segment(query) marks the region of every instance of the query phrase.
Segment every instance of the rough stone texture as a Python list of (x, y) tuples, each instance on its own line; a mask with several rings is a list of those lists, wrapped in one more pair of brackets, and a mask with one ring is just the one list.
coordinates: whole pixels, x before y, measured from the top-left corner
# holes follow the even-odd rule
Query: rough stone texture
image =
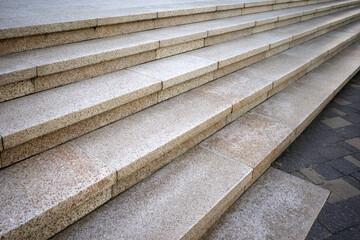
[(329, 191), (313, 185), (309, 183), (273, 168), (270, 168), (253, 186), (244, 193), (238, 201), (233, 205), (207, 233), (202, 239), (300, 239), (304, 239), (326, 200), (329, 194)]
[(65, 144), (28, 160), (8, 168), (1, 170), (0, 181), (2, 185), (0, 197), (1, 210), (1, 229), (0, 236), (7, 238), (17, 238), (27, 236), (31, 236), (32, 232), (40, 231), (47, 224), (55, 220), (71, 210), (95, 196), (100, 192), (110, 187), (115, 181), (116, 176), (114, 170), (107, 166), (102, 162), (92, 157), (78, 148), (71, 144)]
[[(160, 80), (125, 70), (106, 75), (54, 89), (11, 101), (2, 103), (0, 117), (3, 121), (0, 124), (0, 134), (3, 138), (5, 149), (12, 147), (51, 132), (70, 125), (127, 103), (162, 89)], [(70, 102), (74, 103), (69, 105)]]
[(189, 51), (203, 47), (204, 47), (204, 39), (198, 39), (200, 40), (195, 40), (190, 42), (186, 42), (181, 44), (176, 45), (162, 48), (157, 49), (156, 52), (156, 59), (158, 59), (170, 56), (177, 55), (177, 54)]
[(161, 80), (163, 85), (163, 89), (167, 88), (213, 71), (217, 68), (217, 64), (215, 61), (193, 56), (188, 54), (182, 54), (180, 55), (174, 56), (147, 63), (137, 66), (129, 68), (129, 70), (149, 76)]
[(6, 56), (1, 58), (0, 65), (0, 85), (3, 85), (15, 82), (32, 78), (36, 76), (36, 72), (35, 65), (19, 60), (10, 56), (8, 57), (7, 58)]
[(270, 165), (271, 163), (282, 151), (290, 142), (292, 130), (285, 125), (277, 122), (269, 118), (255, 114), (247, 113), (207, 139), (200, 145), (212, 151), (240, 162), (254, 169), (253, 179), (257, 179)]
[(123, 69), (124, 68), (129, 67), (147, 62), (152, 61), (156, 59), (156, 54), (155, 49), (151, 51), (145, 52), (108, 61), (98, 63), (83, 67), (72, 69), (70, 70), (44, 76), (36, 77), (34, 80), (35, 90), (36, 92), (45, 90), (59, 86), (75, 82), (81, 80), (93, 77)]
[(143, 111), (74, 140), (75, 143), (88, 152), (112, 166), (118, 171), (118, 178), (122, 178), (135, 172), (144, 167), (151, 160), (158, 157), (212, 125), (230, 113), (231, 109), (231, 105), (225, 103), (202, 95), (189, 92), (167, 101), (159, 104), (149, 109)]
[(20, 81), (0, 86), (0, 102), (6, 101), (29, 94), (34, 93), (35, 89), (34, 84), (31, 80), (23, 80), (25, 81)]
[(199, 77), (194, 78), (182, 83), (173, 86), (165, 89), (158, 92), (158, 102), (160, 102), (176, 96), (182, 93), (195, 88), (211, 81), (214, 79), (214, 74), (215, 73), (211, 72), (206, 74)]
[(155, 93), (126, 104), (90, 118), (77, 122), (77, 123), (34, 139), (22, 144), (6, 150), (1, 153), (2, 165), (4, 167), (19, 161), (23, 159), (43, 151), (89, 132), (125, 117), (153, 105), (157, 104), (157, 94)]
[(195, 90), (196, 91), (208, 96), (227, 102), (233, 105), (233, 112), (237, 111), (260, 96), (264, 94), (271, 89), (272, 82), (271, 82), (264, 78), (260, 78), (247, 73), (241, 70), (231, 74), (223, 77), (217, 80), (203, 86)]
[(360, 139), (358, 136), (357, 138), (353, 138), (346, 141), (346, 143), (350, 144), (351, 145), (360, 150)]
[(169, 239), (190, 238), (201, 235), (208, 226), (222, 213), (222, 209), (230, 206), (237, 192), (241, 192), (251, 176), (251, 169), (241, 164), (210, 152), (200, 147), (197, 147), (174, 161), (156, 173), (114, 199), (55, 237), (55, 239), (86, 239), (93, 238), (112, 239), (117, 238), (146, 239)]

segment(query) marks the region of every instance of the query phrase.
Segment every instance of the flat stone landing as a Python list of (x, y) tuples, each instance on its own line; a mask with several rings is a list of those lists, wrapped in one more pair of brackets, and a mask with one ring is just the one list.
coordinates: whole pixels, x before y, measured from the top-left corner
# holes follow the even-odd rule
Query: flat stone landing
[(205, 235), (203, 239), (276, 239), (305, 239), (312, 225), (329, 195), (329, 191), (274, 168), (269, 168), (265, 174), (259, 178), (259, 180), (249, 188), (239, 200), (235, 202), (211, 229)]

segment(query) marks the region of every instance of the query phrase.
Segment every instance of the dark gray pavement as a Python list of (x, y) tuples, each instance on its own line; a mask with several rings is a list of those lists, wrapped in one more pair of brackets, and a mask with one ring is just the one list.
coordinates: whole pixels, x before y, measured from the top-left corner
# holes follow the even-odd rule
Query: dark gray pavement
[(338, 94), (326, 107), (321, 113), (281, 156), (273, 163), (274, 167), (325, 188), (329, 189), (331, 192), (326, 204), (322, 210), (307, 237), (307, 240), (331, 239), (360, 240), (360, 71)]

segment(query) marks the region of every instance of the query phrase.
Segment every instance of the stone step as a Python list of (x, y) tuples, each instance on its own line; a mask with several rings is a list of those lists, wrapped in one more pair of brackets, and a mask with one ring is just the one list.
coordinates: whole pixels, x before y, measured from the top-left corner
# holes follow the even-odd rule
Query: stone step
[[(219, 131), (194, 148), (152, 175), (107, 203), (54, 237), (56, 239), (195, 239), (200, 237), (246, 189), (250, 187), (281, 153), (311, 121), (334, 95), (360, 68), (360, 46), (358, 42), (342, 52), (302, 78)], [(243, 232), (234, 226), (246, 227), (245, 236), (257, 236), (267, 233), (277, 236), (282, 231), (292, 231), (290, 235), (300, 237), (305, 235), (330, 192), (308, 184), (291, 176), (285, 176), (277, 170), (272, 169), (233, 206), (208, 233), (203, 239), (218, 239), (224, 236), (237, 236)], [(223, 188), (219, 187), (221, 183), (233, 180), (233, 175), (222, 171), (224, 167), (232, 169), (235, 162), (251, 168), (245, 171), (237, 170), (242, 179)], [(271, 217), (270, 225), (274, 219), (284, 222), (284, 213), (297, 208), (296, 214), (291, 213), (285, 227), (272, 224), (270, 229), (260, 223)], [(301, 228), (294, 230), (291, 223), (302, 224)], [(276, 211), (276, 215), (266, 215), (267, 211)], [(220, 160), (221, 165), (212, 165), (215, 160)], [(276, 204), (269, 204), (272, 200), (276, 200)], [(261, 207), (253, 208), (258, 205), (261, 200)], [(258, 227), (264, 227), (262, 231), (258, 231)], [(204, 156), (205, 162), (198, 155)], [(254, 214), (258, 210), (262, 214)], [(295, 187), (302, 188), (296, 191)], [(280, 208), (273, 209), (274, 205)]]
[[(352, 8), (360, 4), (359, 0), (344, 1), (324, 3), (294, 8), (229, 18), (160, 29), (98, 39), (52, 47), (4, 55), (0, 56), (0, 102), (14, 98), (92, 77), (97, 76), (132, 66), (181, 53), (247, 35), (318, 17), (325, 14), (330, 14), (348, 8)], [(348, 10), (347, 14), (351, 12), (355, 14), (354, 10)], [(345, 3), (351, 5), (341, 6)]]
[[(0, 54), (64, 44), (109, 36), (179, 25), (216, 19), (294, 7), (329, 2), (329, 0), (305, 0), (301, 1), (285, 0), (278, 1), (272, 0), (229, 0), (223, 1), (205, 0), (195, 1), (181, 0), (121, 2), (115, 1), (101, 1), (95, 0), (84, 2), (75, 2), (63, 1), (61, 5), (54, 1), (33, 1), (31, 5), (21, 1), (14, 2), (7, 0), (1, 2), (0, 13), (1, 17), (0, 38)], [(344, 7), (347, 3), (337, 6)], [(349, 4), (352, 0), (346, 0)]]
[(273, 168), (271, 168), (262, 176), (241, 196), (209, 230), (202, 238), (203, 240), (232, 239), (276, 239), (280, 240), (293, 239), (305, 239), (312, 225), (323, 206), (329, 194), (328, 190), (322, 188)]
[[(0, 230), (0, 236), (6, 238), (18, 238), (35, 239), (48, 238), (87, 214), (111, 198), (119, 194), (159, 169), (217, 131), (224, 128), (196, 148), (144, 181), (120, 196), (121, 202), (133, 203), (130, 208), (118, 210), (131, 218), (112, 221), (108, 224), (115, 229), (110, 233), (100, 232), (94, 228), (84, 232), (91, 234), (94, 239), (115, 236), (118, 225), (129, 223), (128, 231), (124, 234), (162, 234), (159, 228), (142, 232), (143, 225), (131, 232), (139, 223), (139, 217), (146, 223), (156, 223), (154, 214), (162, 212), (170, 217), (159, 217), (158, 227), (173, 226), (171, 233), (173, 237), (190, 236), (202, 234), (236, 199), (261, 173), (271, 161), (289, 144), (294, 136), (292, 126), (298, 131), (297, 124), (287, 125), (280, 120), (270, 120), (270, 117), (257, 113), (264, 106), (275, 106), (267, 103), (279, 98), (285, 102), (282, 92), (271, 98), (250, 113), (246, 114), (226, 127), (226, 117), (231, 114), (232, 104), (201, 94), (196, 91), (191, 91), (161, 103), (69, 142), (21, 162), (0, 170)], [(359, 45), (354, 45), (335, 58), (320, 66), (320, 70), (327, 66), (338, 73), (329, 78), (331, 83), (324, 87), (331, 94), (335, 94), (332, 88), (337, 84), (332, 79), (339, 81), (339, 76), (351, 75), (360, 62), (354, 60), (359, 54)], [(309, 83), (303, 83), (301, 78), (300, 83), (294, 84), (284, 90), (291, 96), (290, 103), (284, 103), (279, 107), (288, 107), (297, 103), (307, 106), (310, 101), (328, 97), (315, 86), (324, 83), (313, 80)], [(225, 131), (234, 126), (237, 130), (232, 132), (234, 141), (240, 137), (237, 148), (243, 147), (250, 156), (241, 159), (246, 165), (238, 164), (239, 158), (231, 159), (212, 153), (220, 150), (212, 146), (215, 136), (220, 136), (215, 143), (230, 140), (222, 137)], [(97, 211), (67, 230), (59, 238), (67, 238), (67, 232), (93, 219), (100, 226), (96, 216), (108, 216)], [(358, 31), (359, 23), (342, 28), (341, 34), (346, 35), (346, 31)], [(302, 115), (295, 120), (309, 119), (310, 110), (304, 107)], [(147, 214), (136, 215), (140, 205), (142, 210), (148, 205)], [(171, 224), (165, 221), (179, 220), (179, 215), (185, 217), (182, 221)], [(181, 206), (193, 206), (185, 215)], [(234, 142), (226, 143), (227, 148), (236, 147)], [(338, 70), (342, 65), (347, 66), (340, 75)], [(114, 198), (115, 208), (119, 209), (118, 199)], [(178, 204), (176, 208), (165, 203), (170, 202)], [(217, 184), (202, 188), (212, 181)], [(319, 45), (332, 46), (324, 42), (318, 42)], [(154, 196), (155, 203), (149, 200), (149, 196)], [(199, 197), (196, 193), (211, 194)], [(303, 91), (295, 91), (306, 87), (305, 96)], [(305, 43), (295, 48), (306, 47)], [(177, 187), (179, 194), (173, 195)], [(99, 210), (111, 208), (107, 205)], [(152, 219), (146, 222), (146, 215)], [(203, 148), (213, 148), (210, 152)], [(279, 108), (280, 113), (287, 110)], [(76, 230), (74, 234), (78, 234), (82, 231)], [(316, 96), (310, 91), (317, 91)], [(331, 38), (322, 37), (324, 41)], [(306, 93), (313, 97), (308, 99)], [(100, 223), (105, 224), (103, 217)], [(112, 207), (111, 212), (117, 213)], [(289, 74), (287, 69), (283, 74)], [(280, 62), (279, 67), (285, 64)], [(156, 194), (148, 191), (157, 191)]]
[[(3, 120), (0, 124), (0, 136), (2, 137), (1, 166), (4, 167), (43, 151), (139, 111), (145, 108), (189, 90), (212, 80), (274, 54), (273, 49), (280, 48), (281, 52), (289, 47), (294, 36), (304, 36), (304, 32), (312, 33), (312, 37), (318, 36), (316, 33), (307, 29), (326, 29), (325, 27), (337, 26), (342, 18), (346, 19), (353, 14), (346, 11), (346, 13), (337, 13), (333, 16), (326, 16), (326, 19), (315, 19), (293, 25), (296, 30), (280, 33), (271, 31), (281, 31), (281, 29), (273, 30), (211, 46), (203, 49), (155, 61), (91, 79), (5, 102), (0, 104), (0, 116)], [(312, 57), (326, 56), (327, 51), (341, 50), (341, 44), (349, 43), (359, 35), (358, 22), (342, 28), (338, 31), (350, 31), (338, 39), (336, 32), (324, 35), (319, 41), (330, 42), (327, 46), (315, 51), (303, 64), (315, 66), (311, 61), (317, 62)], [(275, 75), (264, 89), (263, 93), (272, 86), (272, 81), (277, 81), (274, 86), (279, 90), (271, 89), (272, 93), (281, 90), (286, 84), (283, 79), (277, 80)], [(239, 106), (234, 106), (233, 118), (238, 115)], [(294, 69), (290, 69), (290, 75), (296, 78), (293, 73)], [(230, 51), (237, 46), (243, 46), (234, 51)], [(252, 85), (243, 89), (253, 89)], [(308, 36), (298, 39), (303, 41)], [(284, 77), (289, 83), (288, 77)], [(215, 60), (213, 56), (218, 56)], [(300, 70), (296, 70), (297, 75)]]

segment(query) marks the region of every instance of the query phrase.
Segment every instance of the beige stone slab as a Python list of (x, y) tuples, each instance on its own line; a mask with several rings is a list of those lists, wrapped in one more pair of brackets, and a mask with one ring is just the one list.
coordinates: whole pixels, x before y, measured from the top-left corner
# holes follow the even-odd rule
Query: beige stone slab
[(196, 40), (207, 37), (207, 31), (204, 29), (197, 28), (192, 26), (192, 24), (187, 24), (189, 25), (184, 25), (171, 27), (152, 30), (143, 32), (144, 37), (150, 38), (151, 39), (155, 39), (160, 41), (160, 47), (165, 47), (191, 41)]
[(281, 11), (281, 14), (279, 14), (278, 19), (280, 21), (281, 21), (285, 20), (302, 16), (305, 13), (302, 11), (300, 11), (304, 9), (300, 8), (301, 9), (293, 8), (287, 8), (289, 9), (285, 9)]
[(227, 41), (235, 39), (241, 37), (251, 35), (253, 32), (253, 28), (247, 28), (249, 29), (238, 30), (240, 31), (235, 31), (219, 35), (205, 38), (205, 46), (208, 46)]
[(245, 2), (245, 6), (246, 8), (249, 7), (259, 6), (266, 5), (270, 5), (275, 4), (275, 0), (268, 0), (264, 1), (254, 0), (250, 0)]
[(115, 171), (100, 161), (92, 157), (78, 148), (71, 144), (66, 144), (8, 168), (1, 170), (0, 176), (2, 185), (0, 197), (1, 210), (1, 230), (0, 235), (5, 238), (20, 238), (41, 229), (50, 222), (60, 217), (65, 213), (71, 210), (95, 196), (100, 192), (108, 188), (115, 183)]
[(188, 92), (177, 97), (161, 103), (143, 111), (74, 140), (75, 143), (88, 152), (112, 166), (118, 171), (118, 178), (122, 178), (135, 172), (142, 168), (150, 161), (169, 151), (176, 146), (187, 140), (220, 120), (230, 113), (231, 109), (231, 105), (196, 93)]
[(101, 10), (97, 9), (96, 11), (89, 11), (88, 13), (97, 18), (97, 24), (98, 26), (115, 24), (122, 23), (137, 21), (152, 19), (158, 18), (157, 17), (157, 13), (153, 11), (153, 9), (146, 7), (133, 7), (131, 8), (126, 8), (118, 9), (120, 8), (113, 9)]
[(161, 81), (144, 75), (124, 70), (84, 81), (79, 82), (32, 95), (0, 104), (0, 117), (3, 121), (0, 124), (0, 131), (3, 138), (5, 148), (9, 148), (25, 142), (48, 133), (70, 125), (132, 101), (161, 89)]
[(322, 188), (273, 168), (270, 168), (262, 177), (235, 202), (219, 220), (202, 238), (207, 240), (216, 239), (297, 239), (305, 239), (315, 220), (324, 205), (329, 194), (328, 190)]
[(137, 33), (135, 34), (118, 36), (105, 38), (70, 44), (48, 48), (33, 50), (15, 54), (16, 58), (33, 64), (37, 66), (37, 75), (40, 76), (63, 71), (75, 68), (97, 63), (102, 61), (106, 61), (155, 49), (159, 47), (159, 43), (158, 40), (153, 40), (142, 37), (141, 33)]
[(297, 22), (297, 21), (296, 18), (294, 18), (296, 21), (292, 23), (293, 19), (285, 20), (283, 21), (291, 21), (288, 26), (285, 26), (274, 30), (275, 33), (287, 33), (292, 35), (294, 40), (305, 36), (310, 34), (316, 32), (318, 28), (318, 26), (314, 25), (314, 23), (307, 21), (298, 23), (294, 25), (290, 25), (293, 23)]
[(226, 120), (224, 119), (216, 123), (211, 126), (190, 139), (186, 141), (174, 148), (170, 151), (153, 160), (143, 168), (131, 175), (124, 177), (126, 178), (119, 179), (117, 183), (113, 186), (112, 191), (112, 195), (116, 196), (129, 188), (152, 174), (164, 166), (172, 161), (179, 156), (183, 154), (198, 144), (203, 140), (210, 136), (222, 128), (226, 125)]
[(79, 239), (98, 238), (109, 239), (113, 238), (120, 239), (124, 238), (135, 239), (193, 239), (203, 234), (207, 228), (213, 224), (216, 220), (243, 190), (245, 183), (249, 181), (251, 174), (251, 169), (241, 164), (210, 152), (200, 147), (196, 148), (183, 155), (151, 176), (108, 203), (58, 235), (54, 239)]
[(214, 60), (219, 62), (219, 69), (227, 65), (237, 62), (265, 51), (269, 49), (269, 43), (264, 39), (256, 39), (255, 35), (251, 35), (253, 36), (249, 36), (233, 40), (215, 45), (206, 47), (198, 50), (193, 51), (190, 53), (191, 55), (207, 59)]
[(214, 71), (217, 67), (217, 62), (213, 60), (206, 59), (188, 54), (182, 54), (162, 59), (129, 68), (129, 70), (149, 76), (161, 80), (163, 85), (163, 89), (167, 88), (191, 79), (205, 74)]
[(202, 85), (211, 81), (214, 79), (214, 74), (215, 73), (211, 72), (204, 75), (194, 78), (182, 83), (173, 86), (165, 89), (158, 92), (158, 102), (161, 102), (173, 97)]
[(279, 85), (283, 82), (300, 72), (304, 70), (309, 66), (310, 66), (310, 62), (303, 58), (288, 55), (280, 53), (276, 55), (249, 66), (241, 72), (247, 73), (250, 77), (259, 78), (265, 79), (275, 87)]
[(261, 12), (270, 11), (272, 10), (272, 5), (264, 5), (266, 6), (261, 6), (249, 7), (245, 8), (242, 10), (242, 14), (252, 14)]
[(46, 150), (65, 142), (73, 139), (96, 129), (104, 126), (156, 104), (158, 100), (157, 97), (157, 92), (144, 97), (97, 115), (93, 117), (80, 121), (74, 124), (26, 142), (9, 149), (7, 149), (0, 153), (2, 160), (2, 168)]
[(232, 9), (228, 10), (220, 11), (215, 12), (215, 19), (227, 18), (229, 17), (240, 16), (242, 11), (241, 8), (237, 8), (239, 9)]
[(21, 81), (8, 84), (4, 85), (0, 85), (0, 103), (4, 101), (10, 100), (16, 98), (35, 92), (35, 89), (34, 84), (32, 80), (23, 80), (25, 81)]
[(201, 13), (197, 14), (180, 16), (165, 18), (158, 18), (154, 20), (155, 29), (156, 28), (161, 28), (178, 25), (193, 23), (198, 22), (211, 20), (215, 19), (215, 13), (213, 12), (208, 12), (206, 13)]
[(247, 113), (207, 139), (200, 145), (212, 151), (240, 162), (254, 169), (253, 178), (256, 179), (260, 174), (266, 170), (271, 163), (282, 151), (284, 147), (289, 145), (292, 131), (289, 127), (284, 124), (270, 118), (256, 114), (251, 113)]
[(155, 20), (142, 20), (144, 21), (129, 22), (110, 25), (106, 25), (98, 26), (94, 29), (95, 31), (94, 38), (102, 38), (112, 36), (121, 35), (125, 34), (130, 33), (140, 32), (154, 29), (155, 27)]
[(247, 72), (243, 71), (244, 69), (223, 77), (215, 81), (209, 83), (196, 89), (195, 91), (208, 96), (230, 103), (233, 106), (232, 111), (235, 112), (242, 108), (260, 96), (264, 94), (271, 89), (272, 83), (263, 78), (259, 78), (255, 76), (253, 76)]
[(156, 6), (154, 6), (154, 11), (155, 9), (158, 14), (158, 18), (174, 17), (175, 16), (189, 15), (208, 12), (212, 12), (216, 11), (216, 5), (212, 3), (204, 2), (188, 2), (186, 3), (180, 3), (164, 4)]
[(24, 80), (30, 79), (36, 76), (36, 70), (35, 65), (28, 63), (10, 56), (3, 56), (2, 58), (1, 56), (0, 67), (0, 85), (3, 85), (19, 81)]
[[(217, 6), (217, 11), (228, 10), (234, 9), (243, 8), (245, 4), (244, 5), (244, 1), (240, 0), (225, 0), (220, 3), (222, 4)], [(210, 2), (218, 3), (220, 2), (216, 1), (212, 1)]]
[[(270, 47), (270, 48), (274, 48), (290, 42), (292, 41), (292, 37), (291, 34), (285, 33), (276, 33), (271, 31), (268, 31), (264, 32), (258, 33), (254, 35), (254, 39), (265, 39), (262, 41), (269, 43)], [(252, 37), (251, 40), (252, 42)]]
[(352, 23), (342, 28), (338, 29), (338, 31), (342, 31), (354, 33), (359, 33), (360, 31), (360, 25), (359, 21)]
[(63, 85), (75, 82), (80, 80), (87, 79), (126, 68), (147, 62), (152, 61), (156, 59), (156, 50), (151, 50), (153, 51), (144, 52), (112, 60), (86, 66), (57, 73), (44, 76), (37, 77), (33, 80), (35, 87), (36, 92), (42, 91)]
[(186, 42), (176, 45), (165, 47), (161, 47), (163, 48), (156, 49), (156, 59), (164, 58), (186, 52), (204, 47), (205, 42), (204, 39), (197, 39), (199, 40), (189, 41), (191, 42)]
[(323, 89), (294, 82), (284, 90), (278, 93), (251, 111), (251, 112), (275, 119), (287, 125), (290, 129), (296, 133), (303, 129), (317, 114), (317, 109), (321, 107), (321, 105), (328, 97), (328, 92)]

